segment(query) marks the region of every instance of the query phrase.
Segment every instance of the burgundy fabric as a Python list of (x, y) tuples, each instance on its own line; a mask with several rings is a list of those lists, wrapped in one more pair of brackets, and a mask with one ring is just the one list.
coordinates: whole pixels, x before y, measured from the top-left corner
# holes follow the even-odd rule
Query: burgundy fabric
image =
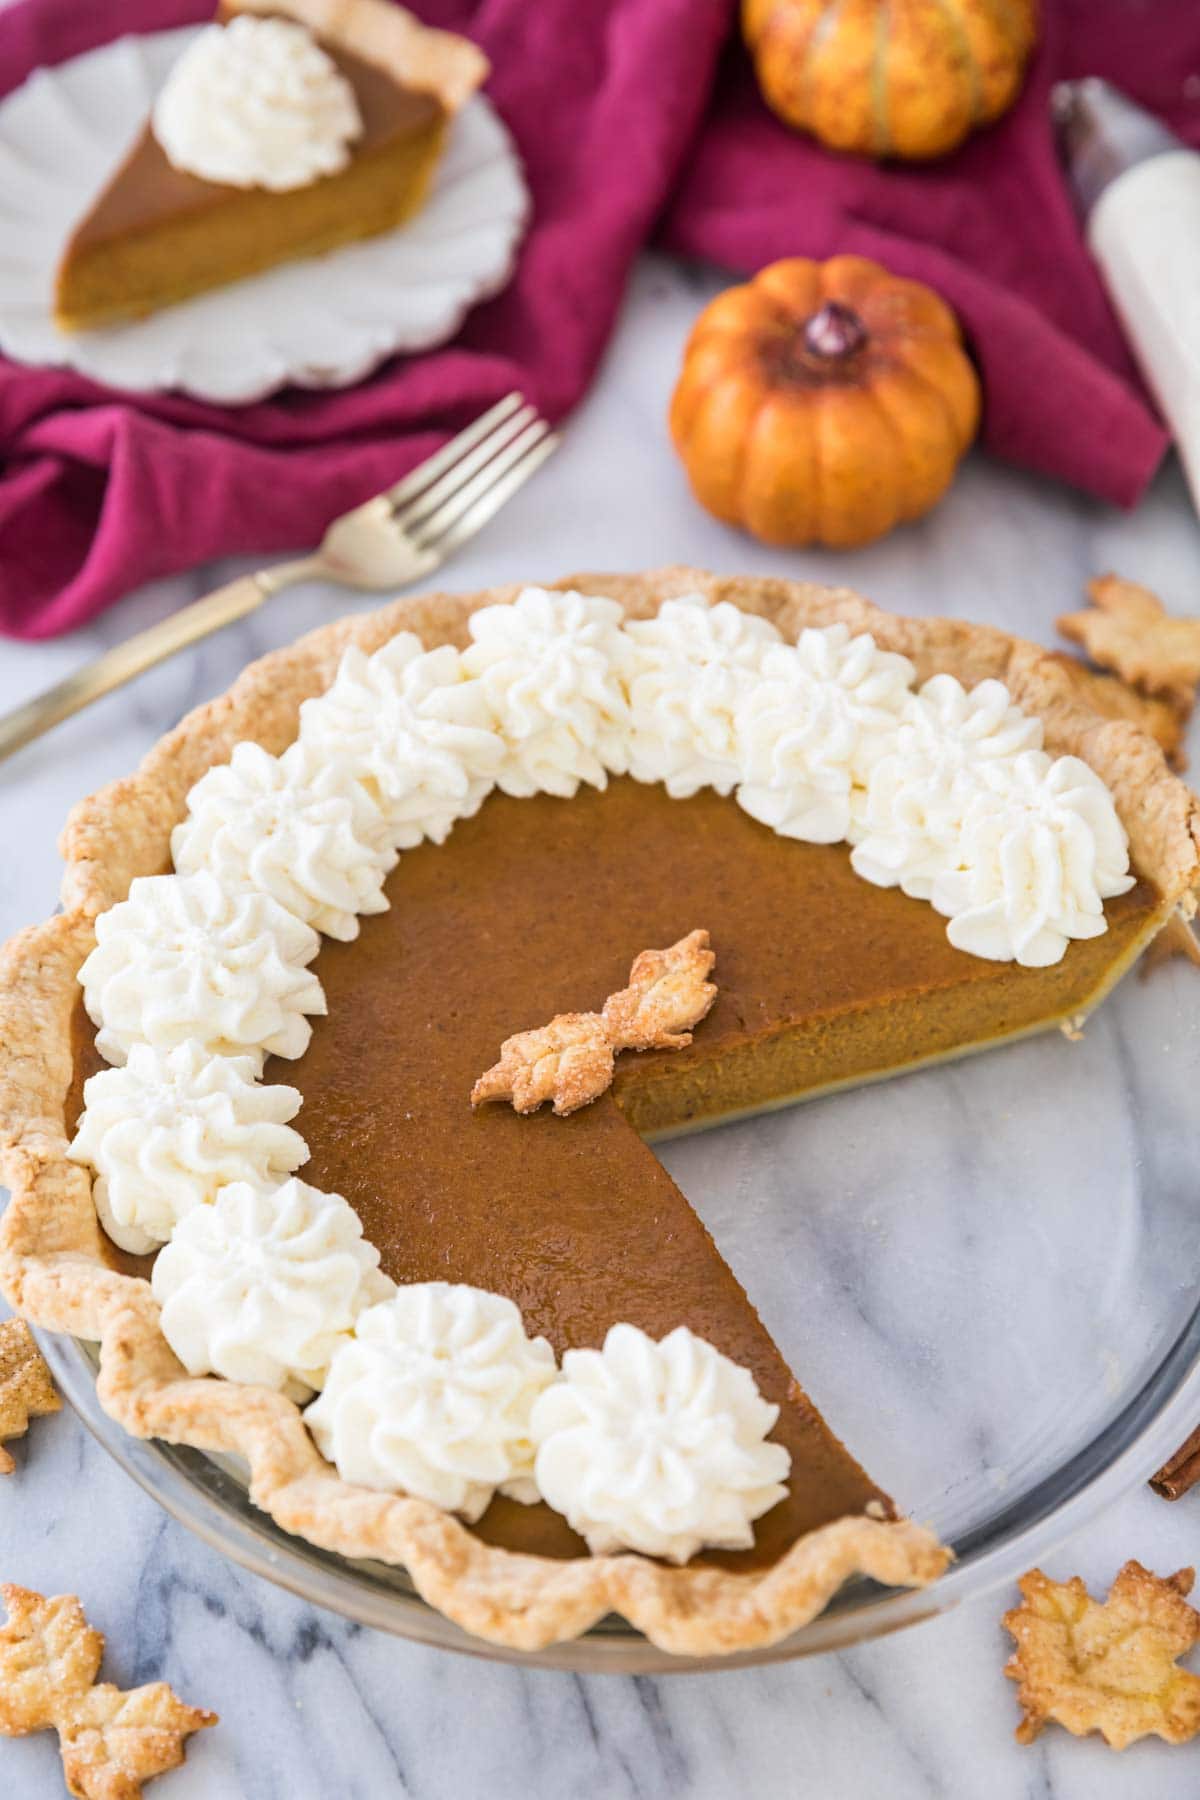
[[(495, 64), (489, 91), (518, 140), (534, 195), (535, 217), (513, 284), (471, 315), (452, 347), (415, 359), (395, 359), (368, 381), (338, 394), (287, 392), (247, 408), (220, 408), (174, 396), (118, 395), (69, 372), (28, 369), (0, 359), (0, 631), (35, 638), (75, 626), (139, 583), (229, 552), (274, 552), (310, 543), (326, 520), (394, 479), (507, 389), (519, 385), (554, 419), (570, 409), (596, 371), (634, 254), (659, 222), (668, 246), (745, 271), (781, 255), (856, 250), (936, 285), (962, 316), (985, 379), (985, 440), (997, 453), (1122, 504), (1132, 504), (1150, 477), (1165, 445), (1076, 227), (1051, 142), (1046, 96), (1058, 74), (1106, 73), (1200, 145), (1200, 7), (1195, 0), (1046, 0), (1046, 35), (1022, 100), (1007, 119), (935, 167), (880, 167), (834, 156), (782, 127), (761, 104), (733, 28), (736, 0), (418, 0), (421, 15), (474, 36)], [(72, 57), (122, 30), (165, 29), (206, 15), (207, 0), (28, 0), (0, 13), (0, 94), (38, 67)]]
[(862, 253), (932, 285), (958, 310), (981, 368), (985, 391), (984, 441), (999, 455), (1125, 506), (1135, 502), (1156, 468), (1167, 441), (1146, 397), (1075, 219), (1051, 134), (1049, 96), (1053, 80), (1087, 74), (1105, 75), (1169, 122), (1187, 141), (1200, 146), (1200, 4), (1195, 0), (1043, 0), (1043, 39), (1021, 98), (1009, 116), (936, 164), (878, 166), (836, 154), (782, 128), (764, 106), (744, 56), (728, 56), (706, 126), (670, 210), (665, 235), (670, 246), (747, 272), (786, 254)]
[[(473, 312), (451, 347), (421, 357), (393, 360), (372, 379), (337, 394), (286, 392), (251, 407), (221, 408), (178, 397), (116, 394), (69, 371), (29, 369), (0, 359), (0, 631), (35, 638), (75, 626), (139, 583), (225, 553), (277, 551), (311, 543), (327, 520), (390, 483), (504, 393), (518, 386), (553, 419), (579, 399), (603, 353), (631, 262), (652, 228), (696, 131), (730, 21), (730, 0), (418, 0), (425, 19), (462, 30), (482, 45), (494, 63), (488, 91), (518, 140), (536, 209), (515, 279), (500, 297)], [(41, 64), (55, 64), (126, 31), (158, 30), (212, 14), (210, 0), (27, 0), (0, 15), (0, 94)]]

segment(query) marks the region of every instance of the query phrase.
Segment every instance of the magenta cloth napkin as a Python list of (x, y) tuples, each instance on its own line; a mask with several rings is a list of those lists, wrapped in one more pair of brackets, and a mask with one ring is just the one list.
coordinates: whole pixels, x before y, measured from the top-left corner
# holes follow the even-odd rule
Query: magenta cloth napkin
[(1052, 139), (1049, 96), (1054, 79), (1103, 74), (1200, 147), (1200, 0), (1043, 0), (1044, 37), (1022, 97), (1010, 115), (939, 164), (879, 166), (834, 154), (781, 126), (763, 105), (744, 55), (728, 55), (711, 112), (665, 223), (668, 245), (745, 272), (796, 252), (820, 258), (849, 250), (934, 286), (957, 309), (980, 365), (985, 389), (984, 440), (996, 454), (1125, 506), (1135, 502), (1154, 472), (1168, 441), (1149, 404), (1076, 222)]
[[(697, 128), (730, 20), (730, 0), (418, 0), (422, 17), (463, 31), (483, 46), (495, 66), (488, 91), (519, 142), (536, 209), (514, 281), (499, 298), (473, 312), (451, 347), (425, 356), (395, 360), (368, 382), (335, 394), (287, 391), (254, 406), (225, 409), (178, 397), (115, 394), (69, 371), (29, 369), (0, 359), (0, 631), (35, 638), (75, 627), (139, 583), (229, 552), (274, 552), (312, 543), (327, 520), (390, 483), (507, 391), (518, 386), (553, 419), (579, 399), (603, 353), (633, 257), (651, 231)], [(0, 94), (17, 86), (35, 66), (64, 61), (123, 31), (167, 28), (212, 15), (208, 0), (26, 0), (0, 15)]]
[[(508, 389), (519, 385), (554, 419), (580, 398), (600, 359), (634, 254), (660, 220), (668, 246), (745, 271), (785, 254), (857, 250), (934, 284), (960, 311), (985, 378), (985, 441), (998, 453), (1123, 505), (1135, 501), (1166, 446), (1075, 224), (1051, 142), (1046, 96), (1058, 74), (1106, 73), (1200, 145), (1200, 3), (1185, 0), (1046, 0), (1046, 37), (1021, 103), (1005, 121), (932, 168), (879, 167), (834, 156), (783, 128), (762, 106), (736, 38), (717, 72), (737, 0), (418, 0), (422, 16), (474, 36), (495, 64), (489, 91), (518, 140), (534, 195), (535, 217), (513, 284), (471, 315), (452, 347), (417, 358), (396, 360), (360, 386), (334, 395), (285, 392), (253, 407), (224, 409), (173, 396), (122, 396), (67, 372), (27, 369), (0, 359), (0, 632), (38, 638), (76, 626), (139, 583), (223, 554), (276, 552), (311, 543), (327, 520), (395, 478)], [(35, 68), (76, 55), (114, 34), (111, 0), (25, 0), (0, 14), (0, 95)], [(122, 0), (122, 30), (165, 29), (209, 14), (212, 0)]]

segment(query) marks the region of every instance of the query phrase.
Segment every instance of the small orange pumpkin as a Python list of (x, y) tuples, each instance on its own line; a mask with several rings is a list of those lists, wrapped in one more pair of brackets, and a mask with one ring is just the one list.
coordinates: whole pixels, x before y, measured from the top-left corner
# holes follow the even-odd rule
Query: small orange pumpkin
[(796, 547), (816, 542), (836, 549), (861, 545), (928, 511), (942, 495), (978, 427), (979, 385), (951, 310), (934, 292), (863, 258), (842, 255), (822, 264), (800, 258), (777, 261), (748, 283), (725, 291), (703, 311), (691, 333), (670, 408), (669, 429), (697, 499), (714, 515), (772, 544)]
[(1037, 34), (1037, 0), (743, 0), (743, 28), (764, 98), (780, 118), (793, 127), (810, 132), (832, 148), (880, 158), (926, 159), (948, 153), (974, 129), (1000, 117), (1016, 99)]

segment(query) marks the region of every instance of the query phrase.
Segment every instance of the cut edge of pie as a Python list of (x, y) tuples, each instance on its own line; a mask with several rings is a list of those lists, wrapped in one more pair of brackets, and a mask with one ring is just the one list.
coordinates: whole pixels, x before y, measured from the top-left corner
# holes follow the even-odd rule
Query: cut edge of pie
[[(352, 1487), (323, 1462), (293, 1403), (274, 1391), (184, 1375), (161, 1331), (149, 1283), (106, 1264), (87, 1170), (68, 1160), (67, 1096), (74, 1076), (71, 1031), (79, 967), (95, 942), (95, 917), (124, 898), (133, 879), (170, 869), (169, 836), (197, 779), (247, 737), (278, 754), (295, 737), (301, 701), (328, 688), (347, 646), (372, 652), (401, 630), (412, 630), (429, 646), (466, 643), (466, 621), (478, 607), (515, 600), (517, 586), (468, 595), (433, 594), (340, 620), (251, 665), (227, 693), (190, 714), (148, 754), (137, 772), (78, 804), (60, 840), (66, 866), (60, 914), (17, 935), (0, 957), (0, 1172), (13, 1194), (0, 1229), (0, 1282), (11, 1304), (36, 1325), (100, 1343), (99, 1399), (107, 1412), (132, 1434), (243, 1456), (250, 1465), (250, 1497), (282, 1527), (340, 1555), (404, 1564), (421, 1595), (468, 1632), (515, 1649), (534, 1649), (580, 1634), (608, 1612), (618, 1612), (661, 1649), (680, 1655), (724, 1654), (773, 1644), (814, 1618), (848, 1577), (864, 1574), (890, 1586), (924, 1586), (943, 1572), (952, 1554), (919, 1524), (860, 1515), (837, 1519), (800, 1538), (766, 1570), (737, 1574), (716, 1566), (667, 1567), (632, 1554), (563, 1561), (498, 1549), (428, 1502)], [(1175, 912), (1194, 915), (1200, 888), (1200, 801), (1167, 769), (1160, 749), (1138, 726), (1094, 712), (1059, 657), (991, 627), (887, 614), (849, 591), (781, 580), (715, 577), (689, 568), (671, 568), (638, 576), (581, 576), (551, 585), (616, 598), (630, 617), (649, 617), (665, 599), (695, 593), (768, 617), (786, 634), (839, 622), (914, 660), (919, 680), (946, 671), (970, 686), (990, 677), (1005, 681), (1017, 703), (1043, 719), (1048, 749), (1084, 759), (1110, 787), (1139, 869), (1156, 883), (1162, 899), (1136, 949)]]

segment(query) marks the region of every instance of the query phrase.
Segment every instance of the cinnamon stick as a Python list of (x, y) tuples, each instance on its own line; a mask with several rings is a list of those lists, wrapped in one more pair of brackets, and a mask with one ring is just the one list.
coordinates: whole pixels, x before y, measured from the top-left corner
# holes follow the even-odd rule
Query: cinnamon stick
[(1176, 1500), (1188, 1492), (1200, 1479), (1200, 1427), (1198, 1427), (1180, 1448), (1150, 1479), (1150, 1485), (1155, 1492), (1167, 1500)]

